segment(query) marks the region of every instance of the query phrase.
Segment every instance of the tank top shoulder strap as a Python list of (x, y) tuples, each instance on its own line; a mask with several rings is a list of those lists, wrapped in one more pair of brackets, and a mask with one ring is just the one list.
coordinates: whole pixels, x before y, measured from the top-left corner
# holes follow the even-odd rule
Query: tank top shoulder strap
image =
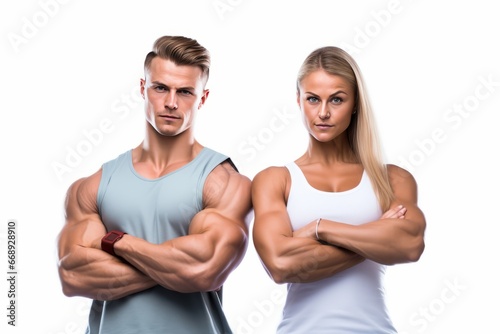
[[(201, 204), (203, 200), (203, 191), (205, 183), (210, 173), (220, 164), (228, 160), (232, 165), (232, 163), (229, 157), (223, 154), (211, 149), (205, 146), (203, 149), (189, 165), (189, 169), (185, 170), (184, 177), (192, 178), (194, 175), (198, 175), (196, 185), (195, 184), (196, 191), (196, 195), (195, 195), (197, 202)], [(177, 178), (174, 182), (179, 182), (179, 186), (183, 183), (182, 178)]]
[(97, 199), (98, 208), (100, 208), (107, 186), (111, 179), (114, 172), (120, 167), (127, 166), (127, 162), (131, 159), (131, 149), (119, 155), (119, 156), (114, 159), (107, 162), (102, 165), (102, 171), (101, 178), (98, 190)]
[(299, 186), (303, 189), (306, 189), (303, 187), (307, 187), (310, 185), (309, 184), (302, 171), (298, 165), (294, 162), (290, 162), (285, 165), (285, 166), (288, 170), (289, 171), (292, 183), (292, 187), (295, 185)]
[(218, 165), (227, 160), (228, 160), (232, 163), (229, 157), (225, 155), (211, 149), (207, 147), (205, 147), (198, 155), (195, 159), (195, 163), (198, 165), (202, 166), (206, 166), (207, 171), (209, 172)]
[(185, 175), (186, 177), (190, 177), (190, 174), (195, 173), (200, 176), (200, 180), (203, 184), (206, 178), (217, 166), (225, 161), (230, 161), (229, 157), (225, 155), (206, 147), (195, 157), (195, 158), (192, 162), (188, 164)]

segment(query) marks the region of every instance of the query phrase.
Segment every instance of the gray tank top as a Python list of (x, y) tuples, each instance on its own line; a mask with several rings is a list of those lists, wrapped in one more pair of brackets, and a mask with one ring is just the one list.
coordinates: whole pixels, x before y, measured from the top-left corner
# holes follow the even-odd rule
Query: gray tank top
[[(205, 147), (192, 161), (180, 168), (157, 179), (148, 179), (138, 174), (133, 167), (130, 150), (103, 165), (102, 176), (97, 195), (98, 210), (108, 231), (114, 229), (123, 231), (156, 244), (187, 234), (190, 222), (194, 215), (203, 209), (202, 198), (203, 186), (208, 175), (215, 167), (230, 158)], [(215, 333), (232, 333), (222, 310), (221, 294), (214, 292), (180, 293), (157, 286), (150, 289), (112, 301), (93, 301), (89, 317), (88, 334), (176, 333), (202, 334)]]

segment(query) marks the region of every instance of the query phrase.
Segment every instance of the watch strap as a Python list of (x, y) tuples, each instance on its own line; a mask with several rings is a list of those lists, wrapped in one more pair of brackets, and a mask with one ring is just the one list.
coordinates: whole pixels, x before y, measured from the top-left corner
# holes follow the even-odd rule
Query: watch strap
[(114, 251), (114, 244), (123, 237), (124, 233), (125, 235), (127, 233), (115, 230), (113, 230), (109, 232), (101, 239), (101, 249), (106, 252), (114, 256), (116, 256), (115, 252)]

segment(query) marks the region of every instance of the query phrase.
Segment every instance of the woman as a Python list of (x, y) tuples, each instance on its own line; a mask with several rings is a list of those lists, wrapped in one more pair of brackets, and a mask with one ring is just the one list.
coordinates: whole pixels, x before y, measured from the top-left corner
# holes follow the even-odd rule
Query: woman
[(336, 47), (324, 47), (314, 51), (305, 60), (299, 72), (297, 82), (297, 99), (309, 137), (308, 149), (301, 157), (283, 167), (268, 167), (254, 177), (252, 193), (255, 216), (253, 235), (255, 247), (268, 273), (276, 283), (288, 283), (288, 294), (277, 333), (349, 333), (396, 333), (385, 305), (383, 279), (386, 265), (418, 261), (424, 249), (425, 218), (417, 203), (417, 184), (409, 172), (394, 165), (383, 165), (370, 105), (359, 68), (350, 55)]

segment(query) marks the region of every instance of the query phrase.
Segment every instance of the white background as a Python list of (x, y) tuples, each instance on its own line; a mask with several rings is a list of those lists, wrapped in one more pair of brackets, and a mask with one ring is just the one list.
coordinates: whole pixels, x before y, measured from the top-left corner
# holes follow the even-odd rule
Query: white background
[[(94, 172), (104, 162), (139, 144), (144, 128), (142, 105), (136, 95), (144, 57), (158, 36), (179, 34), (194, 38), (211, 51), (213, 62), (209, 84), (211, 95), (198, 116), (196, 127), (198, 141), (231, 156), (243, 174), (251, 178), (260, 170), (271, 165), (281, 165), (298, 157), (305, 150), (306, 138), (295, 102), (295, 77), (303, 58), (317, 46), (341, 45), (356, 58), (364, 74), (376, 114), (387, 161), (408, 168), (418, 181), (420, 204), (428, 220), (425, 252), (419, 262), (389, 267), (386, 280), (388, 307), (400, 333), (500, 333), (499, 315), (498, 232), (498, 163), (500, 87), (499, 42), (500, 20), (490, 0), (433, 2), (428, 0), (314, 1), (213, 0), (199, 1), (115, 1), (27, 0), (0, 4), (1, 40), (0, 126), (1, 160), (0, 185), (0, 266), (3, 272), (0, 287), (1, 333), (83, 333), (89, 302), (83, 298), (68, 298), (62, 294), (57, 273), (56, 237), (64, 223), (63, 202), (66, 190), (73, 181)], [(277, 286), (266, 276), (251, 243), (244, 261), (226, 282), (224, 306), (229, 320), (236, 333), (274, 333), (284, 298), (284, 286)], [(17, 327), (7, 326), (7, 221), (17, 219), (18, 250)], [(83, 152), (79, 160), (70, 154), (78, 149)]]

